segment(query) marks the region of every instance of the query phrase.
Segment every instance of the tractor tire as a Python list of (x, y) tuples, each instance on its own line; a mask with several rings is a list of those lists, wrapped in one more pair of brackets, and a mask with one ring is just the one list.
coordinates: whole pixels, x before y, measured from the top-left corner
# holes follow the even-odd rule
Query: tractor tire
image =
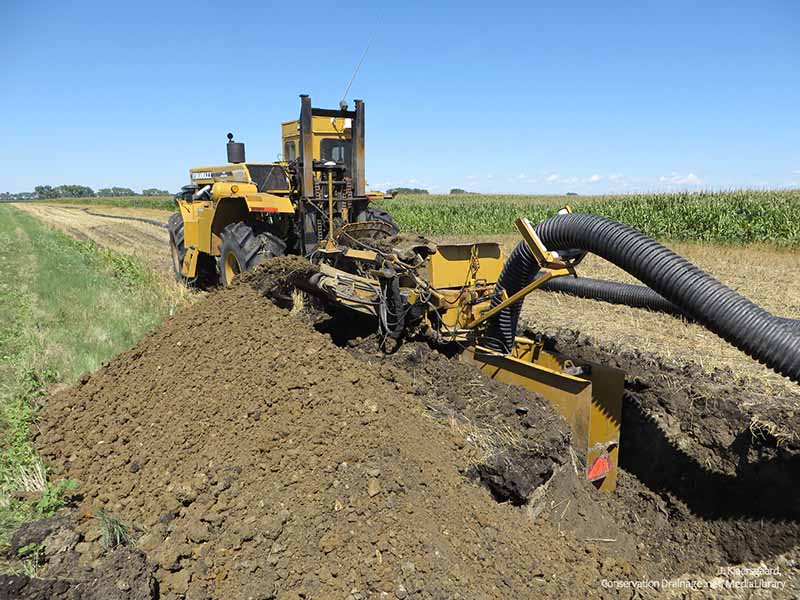
[(218, 261), (218, 267), (221, 284), (226, 287), (230, 286), (237, 275), (251, 270), (269, 258), (285, 255), (286, 249), (286, 243), (277, 236), (266, 231), (257, 233), (252, 226), (244, 222), (236, 222), (225, 227), (221, 233), (220, 255)]
[(358, 220), (369, 221), (381, 221), (391, 226), (391, 235), (393, 236), (398, 234), (400, 230), (390, 213), (384, 209), (374, 206), (370, 206), (362, 213), (363, 217)]
[(180, 213), (174, 213), (169, 217), (168, 224), (170, 250), (174, 274), (177, 280), (186, 283), (187, 279), (182, 273), (182, 265), (186, 252), (184, 240), (184, 225), (182, 217)]

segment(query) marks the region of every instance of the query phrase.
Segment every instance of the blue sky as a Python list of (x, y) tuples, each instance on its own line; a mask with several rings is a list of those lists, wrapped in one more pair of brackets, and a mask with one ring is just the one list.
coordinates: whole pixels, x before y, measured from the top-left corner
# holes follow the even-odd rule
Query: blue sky
[(500, 193), (627, 192), (690, 188), (785, 187), (800, 185), (800, 2), (789, 0), (736, 1), (588, 2), (351, 2), (71, 2), (0, 0), (0, 191), (26, 191), (38, 184), (180, 188), (190, 167), (225, 161), (225, 134), (232, 130), (245, 143), (250, 160), (273, 160), (280, 149), (280, 122), (298, 116), (298, 93), (310, 93), (315, 105), (335, 107), (370, 37), (372, 44), (348, 97), (366, 99), (367, 174), (371, 187), (418, 186), (441, 192), (453, 187)]

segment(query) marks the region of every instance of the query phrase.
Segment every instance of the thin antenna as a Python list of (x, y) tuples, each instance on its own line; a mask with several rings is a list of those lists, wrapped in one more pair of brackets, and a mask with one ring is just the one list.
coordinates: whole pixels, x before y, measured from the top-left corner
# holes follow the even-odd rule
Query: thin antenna
[(359, 61), (347, 86), (341, 98), (340, 103), (344, 101), (356, 77), (369, 50), (374, 37), (374, 32), (369, 40), (367, 45)]

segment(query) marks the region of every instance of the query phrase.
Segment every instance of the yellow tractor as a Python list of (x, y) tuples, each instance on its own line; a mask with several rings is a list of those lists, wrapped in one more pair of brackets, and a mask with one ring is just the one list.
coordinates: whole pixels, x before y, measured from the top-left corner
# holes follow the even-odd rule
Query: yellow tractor
[[(580, 450), (585, 477), (603, 491), (615, 489), (624, 375), (619, 369), (564, 357), (542, 341), (516, 335), (523, 299), (536, 289), (562, 283), (580, 287), (579, 295), (651, 308), (662, 307), (696, 320), (758, 360), (795, 381), (800, 381), (800, 330), (797, 323), (768, 314), (649, 237), (615, 221), (591, 214), (573, 214), (569, 206), (535, 227), (524, 217), (515, 222), (523, 239), (506, 260), (498, 243), (435, 244), (415, 235), (401, 235), (389, 214), (372, 203), (384, 195), (367, 193), (364, 172), (364, 102), (355, 100), (355, 110), (313, 108), (309, 96), (301, 96), (300, 119), (282, 124), (283, 161), (272, 163), (247, 163), (243, 146), (229, 136), (227, 165), (190, 169), (191, 182), (175, 197), (180, 211), (168, 221), (175, 272), (186, 281), (217, 281), (229, 286), (237, 275), (272, 257), (290, 253), (305, 257), (301, 280), (291, 284), (315, 295), (329, 308), (361, 312), (374, 318), (388, 352), (405, 338), (423, 335), (439, 344), (459, 344), (464, 358), (473, 361), (489, 377), (525, 387), (543, 395), (560, 410), (572, 428), (572, 445)], [(603, 257), (650, 286), (576, 279), (576, 268), (588, 251)]]
[(279, 163), (246, 162), (244, 146), (228, 134), (228, 164), (190, 169), (191, 182), (175, 197), (179, 211), (169, 219), (170, 245), (176, 275), (189, 282), (230, 285), (236, 276), (272, 257), (293, 253), (309, 260), (311, 274), (299, 285), (330, 306), (373, 316), (386, 345), (398, 344), (405, 337), (425, 334), (438, 342), (467, 345), (468, 355), (491, 377), (525, 386), (552, 399), (574, 428), (576, 446), (584, 451), (588, 475), (603, 491), (615, 488), (622, 372), (598, 365), (578, 364), (544, 348), (542, 342), (516, 337), (508, 327), (497, 328), (525, 295), (551, 278), (571, 273), (575, 258), (563, 259), (548, 253), (527, 221), (517, 223), (541, 270), (539, 278), (520, 289), (497, 292), (506, 260), (498, 243), (435, 245), (416, 235), (402, 235), (388, 213), (372, 203), (384, 194), (367, 194), (364, 172), (364, 103), (358, 99), (352, 112), (343, 104), (337, 109), (313, 108), (309, 96), (302, 95), (299, 120), (282, 123), (282, 159)]
[(250, 270), (267, 258), (287, 254), (313, 255), (320, 252), (333, 252), (341, 236), (381, 238), (397, 234), (399, 230), (387, 212), (370, 204), (374, 199), (383, 199), (383, 194), (367, 194), (364, 172), (364, 102), (356, 99), (354, 111), (342, 103), (337, 110), (313, 108), (309, 96), (302, 95), (300, 119), (282, 123), (282, 161), (270, 163), (246, 162), (244, 145), (228, 134), (227, 152), (228, 164), (190, 169), (190, 184), (183, 187), (175, 199), (179, 209), (168, 222), (173, 266), (178, 277), (191, 283), (230, 285), (238, 273)]

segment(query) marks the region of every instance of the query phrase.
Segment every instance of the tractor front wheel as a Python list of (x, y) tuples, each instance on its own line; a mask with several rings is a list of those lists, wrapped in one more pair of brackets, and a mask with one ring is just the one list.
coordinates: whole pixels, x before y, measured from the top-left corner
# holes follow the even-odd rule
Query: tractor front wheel
[(237, 222), (226, 226), (221, 233), (220, 255), (218, 261), (218, 268), (222, 285), (230, 286), (238, 275), (251, 270), (267, 259), (285, 254), (286, 244), (278, 237), (268, 232), (256, 233), (252, 226), (244, 222)]

